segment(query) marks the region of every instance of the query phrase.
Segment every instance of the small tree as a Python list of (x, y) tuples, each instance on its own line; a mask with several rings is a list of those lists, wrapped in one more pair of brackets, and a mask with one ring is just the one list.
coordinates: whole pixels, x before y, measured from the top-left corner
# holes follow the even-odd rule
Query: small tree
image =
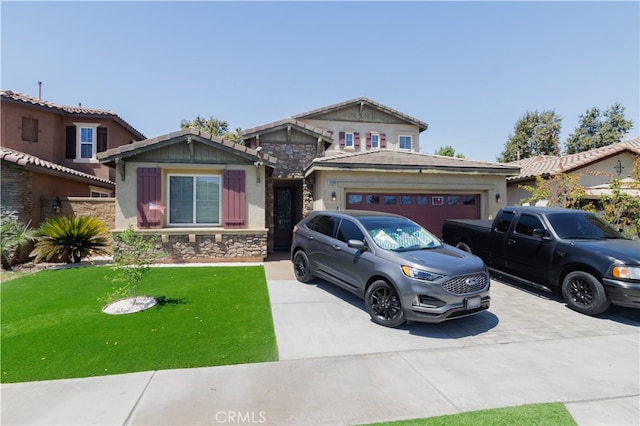
[(138, 294), (139, 284), (147, 273), (151, 266), (160, 255), (155, 249), (157, 237), (146, 238), (142, 235), (136, 235), (133, 225), (129, 225), (126, 230), (114, 236), (114, 270), (116, 274), (113, 282), (123, 282), (124, 284), (120, 290), (132, 298), (132, 304), (135, 305)]
[(23, 249), (37, 239), (37, 230), (31, 228), (30, 223), (25, 224), (8, 215), (0, 218), (0, 244), (1, 264), (3, 269), (9, 270), (19, 263), (22, 257)]
[(531, 198), (521, 200), (521, 203), (525, 203), (534, 204), (539, 201), (544, 200), (548, 200), (548, 206), (553, 206), (567, 208), (580, 208), (580, 202), (584, 197), (586, 193), (586, 189), (579, 183), (580, 175), (573, 175), (561, 173), (545, 180), (542, 176), (536, 176), (536, 186), (534, 187), (527, 185), (520, 185), (519, 187), (531, 193)]
[(108, 228), (105, 223), (97, 218), (89, 216), (78, 217), (74, 216), (67, 217), (61, 216), (45, 220), (40, 227), (40, 233), (42, 234), (31, 253), (35, 257), (34, 261), (39, 262), (43, 259), (47, 261), (54, 260), (70, 263), (78, 263), (84, 258), (91, 255), (106, 255), (110, 253), (109, 247)]

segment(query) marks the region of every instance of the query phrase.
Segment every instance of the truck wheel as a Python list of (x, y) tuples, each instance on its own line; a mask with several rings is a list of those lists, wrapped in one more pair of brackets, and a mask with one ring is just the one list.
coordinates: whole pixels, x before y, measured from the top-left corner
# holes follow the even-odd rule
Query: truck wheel
[(383, 280), (379, 280), (371, 284), (367, 290), (365, 296), (365, 301), (366, 309), (374, 322), (380, 325), (388, 327), (397, 327), (405, 323), (405, 314), (401, 304), (400, 297), (394, 287), (390, 284)]
[(471, 249), (467, 244), (463, 242), (460, 242), (456, 244), (456, 247), (468, 253), (472, 254), (472, 250)]
[(587, 315), (596, 315), (605, 311), (609, 308), (610, 304), (603, 286), (595, 277), (588, 273), (581, 271), (576, 271), (567, 275), (563, 281), (562, 286), (562, 290), (563, 296), (569, 307), (574, 310)]

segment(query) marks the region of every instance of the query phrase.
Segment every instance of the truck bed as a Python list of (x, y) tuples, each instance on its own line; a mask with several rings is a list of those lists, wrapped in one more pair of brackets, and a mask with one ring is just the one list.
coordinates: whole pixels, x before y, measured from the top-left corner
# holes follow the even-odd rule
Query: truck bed
[(445, 222), (458, 223), (474, 227), (490, 229), (492, 225), (493, 220), (473, 219), (446, 219)]

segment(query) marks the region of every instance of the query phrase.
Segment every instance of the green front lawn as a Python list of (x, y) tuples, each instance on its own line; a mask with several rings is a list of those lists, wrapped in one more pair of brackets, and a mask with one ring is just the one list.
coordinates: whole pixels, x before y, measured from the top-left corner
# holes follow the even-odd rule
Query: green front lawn
[(261, 266), (167, 267), (152, 268), (140, 285), (140, 294), (155, 297), (160, 303), (147, 311), (123, 315), (108, 315), (102, 312), (107, 297), (117, 285), (111, 281), (112, 271), (110, 267), (90, 267), (43, 271), (2, 283), (0, 287), (1, 313), (1, 382), (6, 383), (95, 376), (152, 370), (212, 366), (278, 360), (278, 354), (264, 270)]

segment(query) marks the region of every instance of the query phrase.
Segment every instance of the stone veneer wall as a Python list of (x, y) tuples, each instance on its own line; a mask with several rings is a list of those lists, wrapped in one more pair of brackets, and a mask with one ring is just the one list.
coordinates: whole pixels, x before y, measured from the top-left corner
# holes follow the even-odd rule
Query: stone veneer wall
[(31, 216), (32, 180), (32, 173), (21, 166), (8, 162), (2, 161), (0, 172), (1, 185), (0, 198), (0, 206), (2, 215), (9, 215), (25, 224), (30, 222), (33, 218)]

